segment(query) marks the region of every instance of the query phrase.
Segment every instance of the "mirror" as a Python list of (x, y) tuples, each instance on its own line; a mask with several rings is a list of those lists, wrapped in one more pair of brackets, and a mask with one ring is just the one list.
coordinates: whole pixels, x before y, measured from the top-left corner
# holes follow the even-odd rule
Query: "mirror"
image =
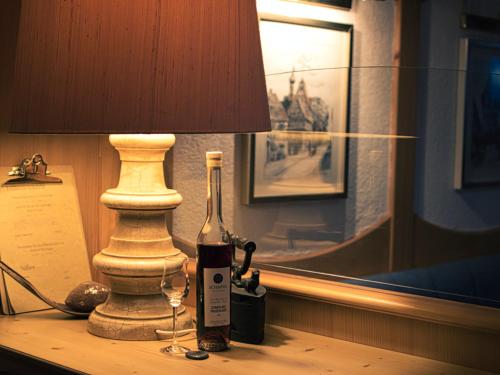
[[(500, 38), (493, 31), (474, 29), (474, 18), (500, 13), (500, 5), (493, 1), (421, 1), (416, 33), (420, 35), (416, 64), (399, 68), (393, 66), (394, 33), (398, 24), (396, 2), (388, 1), (353, 1), (350, 9), (322, 6), (308, 2), (271, 1), (258, 3), (261, 16), (261, 34), (273, 133), (252, 135), (178, 135), (175, 149), (174, 187), (187, 199), (174, 213), (173, 232), (176, 237), (193, 242), (205, 216), (205, 151), (218, 149), (224, 152), (223, 185), (223, 214), (226, 226), (258, 243), (255, 267), (382, 289), (496, 307), (500, 307), (500, 211)], [(460, 24), (458, 20), (472, 14), (470, 21)]]

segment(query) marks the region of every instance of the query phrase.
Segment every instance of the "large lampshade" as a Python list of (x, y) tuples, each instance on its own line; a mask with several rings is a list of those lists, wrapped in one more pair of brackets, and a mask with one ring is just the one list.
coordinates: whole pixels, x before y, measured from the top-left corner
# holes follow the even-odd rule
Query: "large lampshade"
[(13, 116), (11, 133), (213, 133), (263, 131), (270, 128), (267, 99), (255, 1), (249, 0), (24, 0), (22, 4), (17, 49)]

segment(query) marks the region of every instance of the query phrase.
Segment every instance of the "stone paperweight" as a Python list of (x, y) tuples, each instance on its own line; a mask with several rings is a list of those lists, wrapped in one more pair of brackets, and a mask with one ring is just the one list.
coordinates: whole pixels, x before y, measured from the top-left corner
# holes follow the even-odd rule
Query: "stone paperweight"
[(80, 284), (69, 293), (65, 301), (66, 305), (75, 311), (87, 313), (92, 311), (96, 306), (105, 302), (109, 292), (109, 288), (104, 285), (95, 282), (89, 281)]

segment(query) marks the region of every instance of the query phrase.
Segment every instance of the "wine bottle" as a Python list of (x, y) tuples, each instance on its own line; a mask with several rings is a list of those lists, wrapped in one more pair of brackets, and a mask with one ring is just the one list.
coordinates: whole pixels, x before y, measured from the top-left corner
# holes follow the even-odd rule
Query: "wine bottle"
[(222, 219), (221, 171), (222, 163), (222, 152), (207, 152), (206, 156), (207, 162), (207, 217), (197, 239), (197, 270), (196, 274), (197, 298), (197, 339), (199, 349), (207, 351), (221, 351), (229, 348), (230, 336), (230, 315), (231, 267), (234, 248), (230, 241)]

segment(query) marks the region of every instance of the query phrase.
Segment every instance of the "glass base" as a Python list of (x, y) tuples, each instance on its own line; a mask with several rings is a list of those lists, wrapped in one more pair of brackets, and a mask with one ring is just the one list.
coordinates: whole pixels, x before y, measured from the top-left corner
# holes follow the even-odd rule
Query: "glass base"
[(189, 351), (191, 350), (187, 348), (179, 345), (170, 345), (166, 347), (160, 349), (160, 352), (167, 354), (167, 353), (178, 354), (184, 354)]

